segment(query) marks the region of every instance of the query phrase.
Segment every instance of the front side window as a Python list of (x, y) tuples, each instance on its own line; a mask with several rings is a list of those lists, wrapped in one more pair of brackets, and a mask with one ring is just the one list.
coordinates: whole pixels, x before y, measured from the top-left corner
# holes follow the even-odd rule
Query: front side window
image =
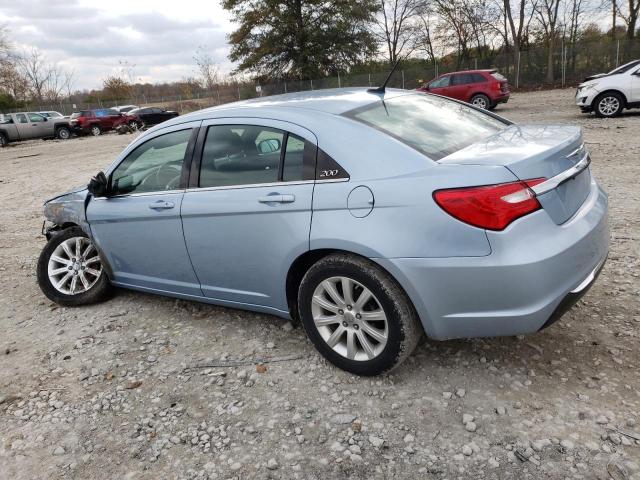
[(179, 189), (182, 169), (188, 144), (192, 133), (192, 129), (186, 129), (158, 136), (142, 144), (135, 149), (116, 167), (111, 176), (111, 193), (116, 195), (120, 194), (135, 193), (158, 192)]
[(433, 160), (438, 160), (458, 150), (498, 132), (507, 127), (507, 123), (463, 104), (439, 97), (417, 94), (407, 94), (372, 103), (347, 112), (343, 115), (370, 126), (395, 138), (417, 150)]

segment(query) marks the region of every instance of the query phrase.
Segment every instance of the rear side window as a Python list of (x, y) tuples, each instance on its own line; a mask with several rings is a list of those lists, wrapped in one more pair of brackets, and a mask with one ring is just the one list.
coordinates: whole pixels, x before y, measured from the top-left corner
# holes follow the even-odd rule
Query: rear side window
[(448, 87), (450, 82), (450, 76), (446, 76), (435, 80), (430, 83), (429, 86), (431, 88), (439, 88)]
[(478, 73), (473, 73), (471, 74), (472, 78), (472, 83), (483, 83), (488, 81), (482, 74)]
[(200, 187), (214, 187), (244, 185), (277, 182), (282, 147), (284, 142), (285, 132), (267, 127), (258, 127), (227, 125), (209, 127), (203, 151), (199, 183)]
[(389, 135), (417, 150), (433, 160), (438, 160), (473, 143), (496, 133), (507, 127), (506, 123), (490, 115), (445, 98), (416, 94), (407, 94), (376, 102), (347, 112), (343, 115), (365, 124)]
[(25, 114), (16, 114), (16, 117), (17, 123), (29, 123)]
[(469, 74), (463, 73), (463, 74), (452, 75), (452, 85), (456, 86), (457, 85), (464, 85), (468, 84), (473, 83), (472, 76), (473, 75)]

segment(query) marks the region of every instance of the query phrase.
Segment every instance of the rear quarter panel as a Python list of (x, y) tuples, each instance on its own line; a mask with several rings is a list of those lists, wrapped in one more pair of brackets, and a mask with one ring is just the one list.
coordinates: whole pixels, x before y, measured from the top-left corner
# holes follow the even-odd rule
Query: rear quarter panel
[[(322, 131), (318, 132), (319, 146), (342, 166), (350, 175), (350, 180), (339, 182), (317, 182), (314, 192), (312, 225), (310, 240), (311, 249), (330, 248), (346, 250), (371, 258), (485, 256), (491, 253), (485, 231), (468, 225), (454, 219), (437, 206), (432, 197), (434, 191), (443, 188), (498, 183), (516, 180), (515, 176), (503, 167), (464, 165), (438, 165), (410, 147), (370, 127), (348, 120), (332, 135)], [(359, 186), (365, 186), (373, 192), (374, 204), (371, 213), (363, 217), (348, 210), (347, 200), (352, 190)]]

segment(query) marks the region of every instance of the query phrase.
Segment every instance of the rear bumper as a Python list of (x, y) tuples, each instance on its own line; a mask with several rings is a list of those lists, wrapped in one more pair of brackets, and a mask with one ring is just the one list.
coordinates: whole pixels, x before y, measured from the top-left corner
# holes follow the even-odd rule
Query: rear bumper
[(507, 103), (510, 97), (510, 92), (499, 95), (492, 99), (495, 104), (506, 103)]
[(399, 281), (413, 302), (428, 336), (437, 339), (515, 335), (536, 332), (561, 316), (594, 281), (584, 283), (605, 261), (609, 249), (608, 203), (606, 194), (592, 181), (590, 192), (584, 203), (571, 219), (561, 225), (555, 224), (544, 209), (518, 220), (501, 232), (486, 232), (493, 251), (489, 256), (479, 257), (375, 259)]

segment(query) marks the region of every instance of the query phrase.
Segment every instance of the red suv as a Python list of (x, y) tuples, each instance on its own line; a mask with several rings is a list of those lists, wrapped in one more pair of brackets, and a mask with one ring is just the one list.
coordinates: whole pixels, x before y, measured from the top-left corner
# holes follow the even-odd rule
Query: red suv
[(470, 70), (468, 71), (448, 73), (436, 78), (416, 90), (441, 95), (464, 101), (485, 109), (493, 109), (500, 103), (506, 103), (511, 95), (507, 79), (495, 70)]
[(95, 110), (87, 110), (73, 113), (70, 118), (70, 124), (73, 131), (77, 133), (91, 134), (95, 136), (100, 135), (102, 132), (114, 129), (124, 121), (124, 115), (114, 109), (97, 109)]

